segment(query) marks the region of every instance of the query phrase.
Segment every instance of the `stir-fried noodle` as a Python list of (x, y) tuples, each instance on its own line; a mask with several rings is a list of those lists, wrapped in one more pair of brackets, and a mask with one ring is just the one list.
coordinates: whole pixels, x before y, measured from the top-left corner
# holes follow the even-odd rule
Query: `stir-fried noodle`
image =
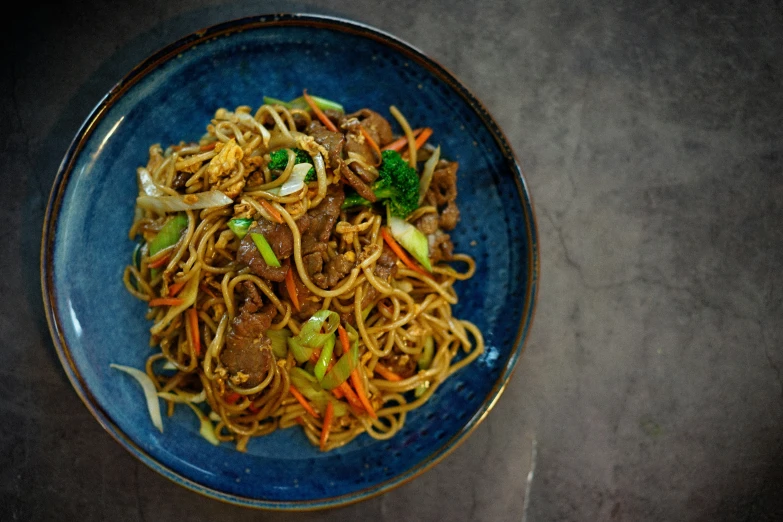
[(338, 104), (306, 95), (288, 104), (271, 99), (254, 112), (247, 106), (217, 110), (200, 142), (150, 147), (148, 164), (138, 169), (139, 196), (130, 238), (141, 239), (123, 279), (128, 291), (147, 303), (153, 353), (147, 360), (145, 371), (171, 415), (175, 406), (194, 408), (202, 422), (202, 435), (213, 442), (232, 441), (243, 451), (250, 438), (300, 424), (310, 441), (325, 451), (343, 445), (362, 433), (381, 440), (391, 437), (405, 424), (407, 414), (427, 401), (446, 378), (472, 362), (483, 350), (482, 334), (472, 323), (453, 317), (452, 306), (459, 300), (453, 284), (471, 277), (476, 267), (470, 256), (455, 253), (448, 232), (457, 225), (456, 163), (440, 159), (440, 149), (427, 144), (432, 129), (411, 129), (399, 109), (389, 109), (403, 133), (394, 136), (390, 122), (369, 108), (346, 115)]

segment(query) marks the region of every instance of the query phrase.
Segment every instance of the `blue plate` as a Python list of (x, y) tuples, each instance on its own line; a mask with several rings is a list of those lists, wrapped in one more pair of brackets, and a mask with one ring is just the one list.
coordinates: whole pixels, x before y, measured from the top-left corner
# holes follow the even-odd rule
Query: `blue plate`
[[(538, 277), (538, 249), (533, 209), (521, 171), (502, 132), (478, 100), (449, 72), (408, 44), (375, 29), (340, 19), (305, 15), (276, 15), (243, 19), (214, 26), (181, 39), (142, 62), (105, 96), (87, 119), (64, 158), (51, 192), (42, 241), (42, 284), (49, 325), (57, 352), (75, 389), (97, 420), (116, 440), (147, 465), (181, 485), (215, 498), (247, 506), (278, 509), (317, 509), (358, 501), (398, 486), (433, 466), (467, 437), (497, 401), (523, 349), (533, 315)], [(164, 434), (153, 428), (138, 384), (108, 366), (112, 362), (141, 368), (150, 352), (145, 304), (129, 295), (120, 281), (134, 244), (126, 236), (133, 217), (136, 189), (135, 168), (146, 163), (149, 144), (198, 140), (217, 107), (260, 106), (264, 95), (290, 100), (303, 91), (342, 102), (350, 112), (366, 106), (384, 113), (395, 104), (415, 126), (431, 126), (445, 157), (459, 161), (458, 203), (463, 217), (453, 237), (457, 251), (473, 255), (477, 263), (476, 277), (457, 285), (460, 301), (454, 313), (477, 324), (486, 337), (486, 350), (474, 363), (448, 380), (424, 407), (408, 415), (404, 429), (389, 441), (378, 441), (364, 435), (342, 448), (322, 454), (295, 428), (252, 440), (246, 453), (238, 453), (230, 443), (214, 447), (200, 437), (196, 420), (190, 411), (180, 407), (172, 418), (164, 418)]]

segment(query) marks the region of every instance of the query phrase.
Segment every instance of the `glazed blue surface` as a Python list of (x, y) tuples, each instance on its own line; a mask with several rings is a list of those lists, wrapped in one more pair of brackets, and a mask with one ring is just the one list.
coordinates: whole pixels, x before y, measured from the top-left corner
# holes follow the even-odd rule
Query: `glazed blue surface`
[[(537, 250), (532, 209), (513, 156), (489, 117), (447, 73), (405, 45), (373, 31), (342, 22), (317, 28), (294, 16), (295, 25), (256, 24), (175, 49), (170, 58), (161, 55), (134, 72), (96, 110), (85, 126), (85, 138), (76, 140), (55, 185), (47, 229), (53, 237), (45, 238), (44, 274), (56, 344), (74, 386), (101, 423), (138, 458), (175, 481), (212, 496), (252, 506), (278, 508), (325, 507), (360, 499), (404, 482), (438, 460), (463, 439), (496, 400), (521, 351), (532, 314), (537, 274)], [(134, 245), (126, 234), (132, 220), (136, 191), (135, 168), (146, 163), (150, 144), (198, 140), (217, 107), (260, 106), (264, 95), (290, 100), (307, 88), (309, 93), (341, 102), (349, 112), (366, 106), (386, 115), (392, 103), (416, 126), (433, 127), (432, 143), (440, 143), (443, 156), (460, 162), (458, 203), (463, 217), (452, 237), (457, 251), (472, 255), (478, 264), (474, 279), (456, 284), (460, 299), (454, 315), (473, 321), (484, 333), (487, 348), (477, 361), (444, 383), (425, 406), (409, 415), (404, 429), (390, 441), (375, 441), (364, 434), (344, 448), (321, 454), (296, 427), (250, 441), (247, 453), (238, 453), (230, 443), (214, 447), (199, 437), (197, 420), (189, 409), (178, 408), (173, 418), (164, 417), (164, 434), (152, 427), (139, 386), (129, 376), (109, 368), (110, 362), (142, 368), (151, 352), (145, 304), (128, 294), (121, 281)], [(351, 49), (350, 69), (341, 51)]]

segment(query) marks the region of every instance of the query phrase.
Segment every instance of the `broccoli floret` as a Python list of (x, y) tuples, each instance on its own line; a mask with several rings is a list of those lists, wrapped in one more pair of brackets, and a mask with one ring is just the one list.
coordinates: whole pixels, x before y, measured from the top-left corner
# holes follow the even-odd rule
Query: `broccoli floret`
[[(395, 151), (387, 150), (382, 152), (382, 160), (379, 170), (379, 177), (371, 187), (378, 200), (388, 205), (391, 214), (400, 218), (404, 218), (418, 207), (419, 189), (419, 177), (416, 171)], [(346, 209), (356, 206), (364, 206), (371, 205), (369, 201), (355, 193), (347, 193), (342, 208)]]
[(370, 206), (371, 202), (359, 195), (355, 190), (346, 187), (345, 194), (345, 198), (343, 204), (341, 205), (341, 209), (348, 209), (360, 206)]
[[(270, 160), (267, 166), (271, 170), (283, 170), (286, 168), (288, 161), (288, 149), (279, 149), (270, 153)], [(306, 151), (298, 148), (293, 149), (296, 157), (295, 164), (308, 163), (312, 164), (313, 161)], [(305, 182), (315, 181), (317, 178), (314, 168), (311, 168), (306, 175)]]
[(378, 199), (387, 200), (392, 215), (404, 218), (418, 207), (419, 191), (419, 175), (396, 151), (388, 150), (382, 153), (382, 162), (379, 169), (379, 177), (373, 185), (373, 190)]

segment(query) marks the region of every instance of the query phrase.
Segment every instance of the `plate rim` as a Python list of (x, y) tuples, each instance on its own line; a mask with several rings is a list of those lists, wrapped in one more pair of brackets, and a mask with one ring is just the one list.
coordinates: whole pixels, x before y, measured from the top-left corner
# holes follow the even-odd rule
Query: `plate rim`
[[(415, 46), (392, 34), (367, 24), (343, 17), (309, 13), (279, 13), (242, 17), (214, 24), (181, 37), (151, 54), (125, 74), (98, 102), (80, 126), (64, 155), (52, 184), (44, 218), (41, 241), (40, 264), (42, 296), (48, 328), (61, 365), (76, 393), (104, 430), (134, 457), (163, 476), (184, 487), (207, 497), (250, 508), (283, 511), (309, 511), (345, 506), (380, 495), (411, 481), (434, 467), (465, 442), (491, 411), (505, 390), (526, 347), (537, 306), (540, 271), (540, 251), (536, 218), (532, 197), (519, 162), (502, 130), (481, 101), (449, 70)], [(138, 82), (154, 71), (155, 67), (170, 60), (186, 49), (215, 38), (229, 36), (234, 33), (280, 26), (302, 26), (343, 32), (370, 39), (389, 47), (422, 66), (452, 89), (473, 109), (505, 156), (506, 163), (512, 172), (525, 219), (528, 256), (527, 283), (522, 313), (511, 351), (500, 374), (479, 409), (455, 434), (432, 453), (409, 469), (379, 483), (342, 495), (311, 500), (269, 500), (228, 493), (198, 483), (163, 464), (136, 444), (112, 419), (100, 405), (83, 379), (72, 357), (57, 314), (57, 293), (54, 283), (53, 259), (58, 219), (64, 196), (72, 175), (75, 162), (87, 141), (113, 103)]]

